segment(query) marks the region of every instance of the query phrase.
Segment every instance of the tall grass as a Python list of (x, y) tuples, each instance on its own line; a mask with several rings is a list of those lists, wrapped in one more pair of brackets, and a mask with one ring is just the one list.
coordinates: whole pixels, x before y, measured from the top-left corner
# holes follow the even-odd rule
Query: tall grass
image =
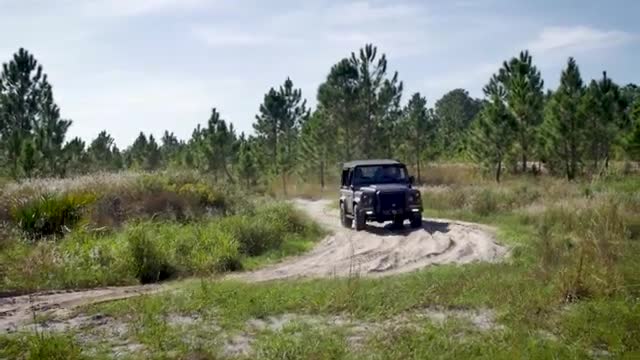
[[(459, 163), (453, 163), (449, 164), (445, 163), (440, 164), (436, 163), (432, 163), (425, 166), (421, 171), (421, 182), (423, 185), (434, 186), (465, 185), (469, 185), (476, 184), (480, 181), (484, 182), (484, 177), (480, 168), (472, 165)], [(410, 171), (417, 176), (417, 169), (410, 167)]]
[(595, 298), (607, 298), (621, 294), (640, 293), (639, 283), (632, 278), (640, 278), (640, 258), (636, 255), (639, 251), (640, 227), (640, 183), (637, 179), (612, 176), (592, 181), (569, 183), (560, 179), (540, 178), (511, 179), (501, 184), (483, 183), (476, 185), (453, 184), (448, 186), (423, 187), (423, 201), (427, 214), (513, 226), (517, 226), (520, 232), (528, 227), (533, 229), (532, 239), (514, 250), (514, 254), (525, 254), (528, 261), (533, 261), (532, 276), (550, 285), (560, 301), (572, 302)]
[(34, 334), (28, 334), (18, 337), (10, 337), (0, 338), (0, 358), (13, 359), (39, 360), (43, 359), (54, 360), (65, 360), (88, 359), (89, 357), (83, 354), (80, 347), (72, 336), (49, 333), (36, 333)]
[(595, 296), (611, 296), (624, 289), (625, 285), (620, 266), (625, 250), (630, 249), (630, 237), (618, 203), (600, 203), (596, 202), (589, 207), (580, 209), (559, 207), (548, 209), (542, 216), (538, 224), (540, 261), (543, 272), (551, 279), (559, 284), (558, 288), (565, 300), (571, 302)]
[(85, 287), (155, 282), (175, 277), (194, 275), (209, 275), (242, 269), (244, 261), (270, 251), (283, 249), (277, 254), (287, 256), (292, 248), (286, 244), (304, 239), (311, 241), (320, 237), (321, 233), (319, 227), (293, 209), (290, 205), (267, 203), (239, 214), (196, 222), (182, 223), (173, 221), (143, 220), (128, 223), (122, 231), (102, 234), (87, 230), (76, 231), (59, 240), (43, 240), (35, 244), (19, 241), (10, 245), (0, 253), (0, 263), (4, 264), (0, 281), (0, 291)]
[(197, 220), (210, 215), (223, 215), (232, 214), (247, 205), (242, 196), (236, 196), (237, 190), (221, 184), (214, 184), (209, 178), (192, 173), (167, 173), (147, 174), (141, 173), (99, 174), (63, 180), (57, 179), (37, 180), (8, 184), (0, 193), (0, 222), (6, 227), (11, 225), (22, 230), (30, 237), (38, 239), (51, 235), (60, 236), (71, 231), (76, 224), (82, 223), (85, 227), (102, 231), (108, 231), (120, 228), (125, 221), (136, 219), (170, 220), (184, 222)]

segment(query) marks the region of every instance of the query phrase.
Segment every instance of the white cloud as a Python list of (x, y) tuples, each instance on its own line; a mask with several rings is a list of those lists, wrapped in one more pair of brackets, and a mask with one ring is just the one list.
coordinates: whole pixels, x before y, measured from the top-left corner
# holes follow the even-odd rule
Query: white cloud
[(241, 31), (219, 27), (199, 26), (193, 26), (192, 31), (193, 35), (198, 39), (202, 41), (207, 45), (211, 47), (232, 47), (255, 46), (259, 46), (271, 44), (275, 42), (282, 42), (287, 40), (286, 38), (280, 37), (273, 34), (243, 31)]
[(342, 2), (338, 5), (331, 7), (325, 14), (325, 19), (331, 24), (347, 25), (351, 26), (359, 24), (404, 19), (418, 15), (420, 9), (410, 5), (398, 3), (391, 5), (376, 6), (368, 1), (359, 1), (355, 2)]
[(194, 9), (205, 4), (205, 0), (91, 0), (84, 2), (83, 7), (85, 14), (95, 16), (133, 16), (146, 14), (160, 11), (177, 10), (185, 9), (188, 10)]
[[(312, 57), (331, 55), (345, 56), (367, 43), (375, 43), (384, 53), (392, 53), (394, 57), (400, 57), (425, 53), (426, 48), (431, 48), (434, 42), (427, 33), (423, 25), (427, 19), (422, 8), (407, 4), (379, 5), (369, 1), (357, 1), (355, 2), (342, 2), (325, 8), (317, 7), (312, 3), (303, 3), (303, 7), (281, 14), (260, 18), (240, 29), (236, 27), (223, 24), (217, 25), (199, 25), (192, 27), (191, 32), (194, 37), (211, 47), (249, 47), (269, 45), (288, 46), (295, 50), (300, 46), (307, 47), (304, 53)], [(320, 54), (311, 54), (317, 49)], [(315, 49), (308, 48), (312, 44)]]
[(324, 40), (330, 43), (346, 45), (345, 47), (354, 51), (361, 47), (367, 43), (375, 44), (379, 50), (396, 58), (420, 54), (426, 54), (431, 48), (428, 43), (422, 40), (428, 36), (424, 33), (416, 32), (389, 30), (381, 29), (383, 30), (359, 31), (354, 31), (348, 30), (327, 32), (324, 36)]
[(526, 45), (534, 54), (542, 54), (569, 51), (580, 52), (609, 47), (614, 47), (626, 43), (635, 37), (631, 34), (623, 31), (611, 30), (606, 31), (586, 26), (578, 26), (574, 27), (548, 27), (543, 29), (538, 35), (536, 39)]

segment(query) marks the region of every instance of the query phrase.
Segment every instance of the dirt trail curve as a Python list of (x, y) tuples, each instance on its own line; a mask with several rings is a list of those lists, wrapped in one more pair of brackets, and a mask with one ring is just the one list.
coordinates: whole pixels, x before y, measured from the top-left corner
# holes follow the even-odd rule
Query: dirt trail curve
[[(368, 276), (383, 276), (416, 270), (430, 265), (455, 263), (462, 264), (477, 261), (497, 261), (507, 254), (507, 249), (495, 242), (492, 229), (481, 225), (445, 220), (426, 219), (420, 229), (393, 230), (379, 225), (368, 225), (366, 230), (358, 232), (341, 227), (337, 210), (331, 208), (329, 201), (296, 200), (295, 205), (309, 214), (313, 219), (333, 233), (316, 245), (312, 251), (277, 264), (252, 272), (233, 274), (227, 277), (247, 281), (261, 281), (307, 277), (346, 276), (356, 274)], [(34, 314), (58, 317), (68, 316), (74, 308), (90, 304), (132, 297), (170, 289), (173, 285), (155, 285), (112, 287), (79, 291), (58, 291), (11, 297), (0, 298), (0, 333), (13, 331), (32, 320)]]
[(393, 230), (388, 226), (368, 224), (366, 230), (358, 232), (343, 228), (340, 224), (338, 210), (332, 208), (327, 200), (318, 201), (298, 200), (294, 203), (309, 214), (313, 219), (334, 233), (324, 239), (310, 252), (275, 265), (249, 273), (237, 274), (232, 277), (252, 281), (261, 281), (302, 277), (346, 276), (353, 274), (372, 276), (383, 276), (416, 270), (430, 265), (455, 263), (462, 264), (478, 261), (494, 262), (507, 255), (507, 248), (495, 242), (494, 229), (486, 226), (456, 221), (433, 219), (424, 219), (422, 228)]

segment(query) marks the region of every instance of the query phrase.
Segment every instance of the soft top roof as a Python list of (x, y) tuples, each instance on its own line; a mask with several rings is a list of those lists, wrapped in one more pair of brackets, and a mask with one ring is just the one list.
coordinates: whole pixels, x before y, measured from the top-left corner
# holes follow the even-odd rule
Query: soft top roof
[(356, 160), (344, 163), (342, 168), (352, 168), (358, 166), (362, 166), (385, 165), (399, 165), (403, 164), (396, 160), (390, 159), (373, 159), (369, 160)]

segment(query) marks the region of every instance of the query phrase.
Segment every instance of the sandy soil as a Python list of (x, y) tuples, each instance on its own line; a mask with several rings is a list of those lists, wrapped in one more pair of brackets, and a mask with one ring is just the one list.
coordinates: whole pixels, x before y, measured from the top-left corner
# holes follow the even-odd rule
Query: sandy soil
[[(303, 277), (322, 277), (355, 275), (372, 276), (382, 276), (417, 270), (427, 266), (439, 264), (463, 264), (478, 261), (495, 262), (507, 254), (507, 249), (496, 242), (491, 228), (480, 225), (440, 219), (425, 219), (421, 229), (392, 229), (388, 226), (369, 224), (366, 230), (358, 232), (341, 227), (337, 210), (332, 209), (328, 201), (295, 200), (295, 205), (307, 213), (316, 221), (333, 233), (323, 240), (309, 253), (288, 259), (281, 263), (253, 272), (235, 274), (228, 277), (250, 281), (262, 281)], [(0, 298), (0, 333), (16, 331), (32, 320), (36, 313), (39, 317), (62, 318), (69, 317), (74, 308), (90, 304), (127, 298), (170, 289), (170, 285), (157, 284), (125, 287), (111, 287), (79, 291), (62, 291), (38, 293), (30, 295)]]
[(406, 223), (404, 229), (394, 229), (389, 225), (370, 223), (364, 231), (357, 232), (353, 230), (344, 228), (340, 224), (338, 210), (332, 208), (329, 201), (296, 200), (295, 204), (310, 215), (313, 219), (334, 233), (322, 241), (310, 252), (275, 265), (249, 273), (239, 274), (234, 277), (252, 281), (261, 281), (305, 277), (347, 276), (351, 275), (380, 276), (389, 275), (412, 271), (432, 265), (443, 264), (464, 264), (477, 261), (496, 262), (507, 254), (507, 248), (495, 242), (494, 229), (482, 225), (439, 219), (424, 219), (422, 228), (410, 229)]
[(16, 331), (24, 324), (33, 320), (35, 313), (39, 317), (64, 317), (69, 315), (74, 308), (85, 305), (127, 298), (155, 292), (169, 288), (165, 285), (154, 284), (148, 285), (117, 287), (110, 287), (78, 291), (53, 291), (12, 297), (0, 298), (0, 333)]

